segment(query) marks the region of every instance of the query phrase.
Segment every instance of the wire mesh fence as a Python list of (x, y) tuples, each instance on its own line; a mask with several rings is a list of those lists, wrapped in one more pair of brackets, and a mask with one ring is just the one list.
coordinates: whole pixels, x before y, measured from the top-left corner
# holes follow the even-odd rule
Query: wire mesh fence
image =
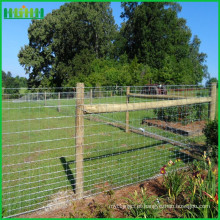
[(198, 148), (196, 143), (203, 138), (202, 129), (208, 119), (214, 117), (215, 105), (215, 85), (209, 87), (187, 86), (146, 86), (85, 88), (81, 83), (77, 88), (55, 88), (51, 89), (45, 88), (28, 90), (24, 89), (3, 89), (2, 102), (2, 204), (5, 217), (10, 217), (40, 209), (51, 209), (66, 205), (70, 201), (99, 193), (104, 190), (116, 188), (143, 181), (158, 174), (161, 166), (168, 161), (181, 158), (183, 168), (196, 156)]

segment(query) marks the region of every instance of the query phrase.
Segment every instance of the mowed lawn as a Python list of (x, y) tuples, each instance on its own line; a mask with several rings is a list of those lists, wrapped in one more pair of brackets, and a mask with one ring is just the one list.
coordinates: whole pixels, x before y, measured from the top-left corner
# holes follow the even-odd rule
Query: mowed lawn
[[(52, 195), (57, 192), (73, 191), (75, 178), (75, 99), (63, 99), (59, 102), (57, 99), (45, 101), (40, 100), (29, 102), (13, 102), (13, 100), (3, 100), (2, 107), (2, 161), (3, 165), (2, 172), (3, 178), (2, 189), (2, 196), (3, 208), (9, 216), (19, 213), (36, 209), (45, 205), (52, 199)], [(192, 158), (182, 152), (180, 147), (174, 146), (165, 142), (131, 132), (127, 133), (122, 129), (108, 125), (104, 122), (99, 122), (89, 119), (89, 115), (84, 121), (84, 187), (85, 195), (93, 194), (100, 191), (100, 186), (107, 184), (114, 188), (144, 180), (154, 175), (159, 173), (160, 167), (165, 164), (168, 160), (181, 157), (184, 163), (189, 162)], [(198, 137), (190, 138), (179, 135), (153, 127), (149, 127), (141, 124), (143, 118), (156, 118), (155, 112), (152, 109), (147, 111), (140, 111), (130, 112), (130, 126), (138, 129), (142, 128), (150, 132), (184, 143), (202, 141), (204, 137)], [(102, 120), (115, 122), (125, 124), (125, 112), (113, 113), (92, 115)], [(92, 100), (93, 104), (104, 103), (126, 103), (126, 96), (95, 98)], [(147, 100), (131, 98), (129, 102), (145, 101)], [(85, 104), (91, 103), (89, 99), (86, 99)], [(58, 104), (60, 104), (60, 113), (58, 110)], [(66, 174), (65, 169), (69, 169)]]

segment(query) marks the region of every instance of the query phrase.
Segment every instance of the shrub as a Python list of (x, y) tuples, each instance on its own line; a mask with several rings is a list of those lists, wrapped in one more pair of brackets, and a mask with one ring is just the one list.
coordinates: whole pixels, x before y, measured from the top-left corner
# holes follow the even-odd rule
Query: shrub
[(214, 145), (218, 146), (218, 122), (217, 120), (213, 120), (208, 122), (203, 130), (204, 135), (205, 133), (206, 139), (206, 143), (208, 146), (212, 146)]
[(217, 120), (213, 120), (208, 122), (203, 130), (203, 132), (206, 138), (206, 142), (207, 148), (209, 152), (209, 156), (214, 159), (214, 160), (217, 164), (218, 160), (218, 122)]
[(159, 120), (163, 120), (169, 122), (180, 122), (184, 124), (199, 120), (203, 120), (207, 118), (208, 115), (207, 106), (206, 104), (198, 104), (196, 105), (191, 105), (185, 106), (173, 107), (158, 109), (160, 110), (155, 109), (154, 112)]

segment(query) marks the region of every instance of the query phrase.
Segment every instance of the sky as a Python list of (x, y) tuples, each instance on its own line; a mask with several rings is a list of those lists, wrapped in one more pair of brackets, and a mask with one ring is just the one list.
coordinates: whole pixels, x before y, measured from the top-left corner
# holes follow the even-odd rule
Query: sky
[[(177, 15), (187, 20), (187, 25), (190, 29), (192, 33), (192, 36), (197, 35), (201, 41), (200, 52), (204, 52), (208, 55), (206, 64), (211, 77), (215, 77), (218, 78), (218, 2), (181, 2), (182, 11)], [(5, 72), (10, 71), (13, 76), (19, 75), (20, 76), (27, 76), (23, 67), (19, 63), (17, 56), (20, 49), (26, 44), (28, 44), (28, 34), (27, 30), (32, 20), (14, 20), (6, 19), (2, 18), (2, 68)], [(2, 2), (2, 11), (5, 8), (20, 8), (24, 5), (28, 8), (44, 8), (44, 16), (48, 13), (52, 12), (52, 10), (57, 9), (65, 3), (59, 2)], [(123, 20), (120, 17), (121, 11), (120, 2), (112, 2), (111, 5), (113, 11), (113, 15), (116, 23), (119, 27)]]

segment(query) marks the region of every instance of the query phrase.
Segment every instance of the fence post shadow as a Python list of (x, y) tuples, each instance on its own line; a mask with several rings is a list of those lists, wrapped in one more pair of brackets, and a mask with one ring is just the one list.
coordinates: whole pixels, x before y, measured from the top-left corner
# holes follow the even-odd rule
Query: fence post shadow
[(66, 161), (65, 157), (61, 157), (59, 158), (64, 169), (64, 171), (66, 174), (68, 181), (69, 181), (74, 193), (76, 193), (76, 182), (70, 167), (69, 166), (68, 162)]

